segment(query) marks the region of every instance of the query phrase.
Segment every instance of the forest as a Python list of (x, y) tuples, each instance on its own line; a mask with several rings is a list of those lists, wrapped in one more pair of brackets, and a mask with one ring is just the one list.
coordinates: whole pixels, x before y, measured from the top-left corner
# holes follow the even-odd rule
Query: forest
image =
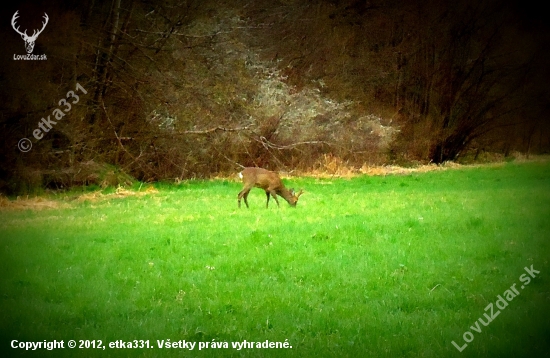
[(543, 6), (516, 1), (355, 0), (161, 1), (116, 0), (108, 1), (87, 0), (58, 2), (22, 1), (2, 7), (2, 37), (6, 51), (1, 57), (0, 76), (1, 115), (0, 192), (9, 195), (31, 193), (38, 189), (59, 189), (82, 185), (117, 185), (136, 180), (144, 182), (169, 181), (229, 175), (245, 165), (289, 172), (306, 172), (332, 160), (347, 166), (395, 164), (405, 166), (452, 161), (473, 161), (493, 155), (505, 157), (546, 153), (550, 150), (549, 96), (547, 88), (550, 33)]

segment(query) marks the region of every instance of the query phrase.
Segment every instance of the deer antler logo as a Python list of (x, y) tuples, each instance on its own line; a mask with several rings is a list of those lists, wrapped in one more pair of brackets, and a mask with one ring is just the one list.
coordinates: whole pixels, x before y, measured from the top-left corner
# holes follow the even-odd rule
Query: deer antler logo
[(26, 34), (27, 29), (23, 32), (19, 31), (19, 25), (16, 29), (16, 21), (19, 16), (18, 11), (13, 15), (11, 23), (13, 28), (17, 33), (21, 35), (22, 38), (25, 42), (25, 47), (28, 54), (31, 54), (34, 48), (35, 42), (40, 33), (43, 31), (47, 24), (49, 19), (47, 14), (45, 12), (44, 16), (45, 22), (44, 20), (42, 29), (38, 31), (34, 29), (32, 37)]

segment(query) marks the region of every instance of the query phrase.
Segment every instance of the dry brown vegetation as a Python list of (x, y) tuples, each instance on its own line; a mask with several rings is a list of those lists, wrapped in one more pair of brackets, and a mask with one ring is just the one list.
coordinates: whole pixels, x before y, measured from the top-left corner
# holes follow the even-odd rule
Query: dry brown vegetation
[(54, 209), (65, 208), (70, 207), (70, 203), (75, 202), (82, 202), (86, 201), (91, 202), (96, 202), (131, 196), (136, 196), (138, 197), (158, 193), (158, 190), (153, 187), (149, 186), (147, 188), (137, 191), (129, 190), (122, 187), (117, 187), (114, 193), (105, 194), (100, 191), (96, 191), (75, 196), (70, 198), (66, 196), (61, 199), (54, 200), (39, 196), (29, 197), (18, 197), (12, 201), (4, 196), (0, 195), (0, 210), (31, 210)]
[[(80, 2), (47, 4), (48, 15), (52, 20), (37, 41), (34, 54), (48, 54), (48, 61), (15, 61), (7, 56), (0, 59), (0, 95), (3, 109), (0, 124), (5, 137), (0, 143), (0, 192), (17, 195), (83, 185), (106, 186), (126, 185), (135, 180), (146, 182), (209, 178), (218, 173), (230, 173), (242, 166), (257, 166), (279, 171), (338, 174), (400, 172), (392, 166), (417, 167), (431, 163), (491, 161), (491, 155), (508, 157), (517, 150), (528, 155), (550, 151), (549, 102), (546, 79), (550, 75), (546, 52), (550, 49), (550, 29), (535, 5), (526, 10), (519, 1), (381, 1), (233, 1), (139, 2), (132, 0), (101, 2), (85, 0)], [(88, 91), (26, 154), (17, 149), (18, 139), (31, 136), (41, 118), (47, 117), (77, 84)], [(19, 9), (21, 25), (32, 29), (44, 14), (45, 6), (25, 1), (2, 9), (8, 19)], [(18, 54), (24, 51), (20, 37), (10, 27), (3, 27), (6, 52)]]

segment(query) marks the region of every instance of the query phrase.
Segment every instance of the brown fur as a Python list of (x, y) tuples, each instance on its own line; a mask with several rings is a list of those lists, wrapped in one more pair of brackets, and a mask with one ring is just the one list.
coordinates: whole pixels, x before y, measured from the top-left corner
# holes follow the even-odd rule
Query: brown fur
[(277, 195), (281, 196), (283, 198), (293, 207), (295, 207), (299, 197), (303, 192), (301, 189), (296, 195), (293, 189), (288, 189), (285, 187), (277, 173), (262, 168), (250, 167), (246, 167), (239, 175), (242, 179), (244, 186), (238, 195), (238, 206), (240, 207), (242, 197), (248, 209), (249, 206), (247, 200), (248, 195), (251, 189), (254, 187), (262, 188), (266, 193), (267, 198), (266, 207), (268, 207), (270, 196), (274, 198), (278, 206), (279, 206)]

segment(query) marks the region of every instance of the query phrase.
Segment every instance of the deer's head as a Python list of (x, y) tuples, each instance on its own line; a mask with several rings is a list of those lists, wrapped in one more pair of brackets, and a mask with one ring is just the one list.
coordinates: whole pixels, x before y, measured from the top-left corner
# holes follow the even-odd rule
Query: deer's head
[(289, 189), (291, 196), (290, 200), (288, 200), (289, 204), (293, 207), (295, 207), (297, 203), (300, 196), (301, 195), (303, 194), (303, 190), (301, 190), (297, 193), (295, 193), (294, 189), (291, 188)]
[(26, 32), (27, 30), (23, 32), (19, 31), (19, 26), (16, 27), (16, 21), (19, 16), (17, 10), (16, 13), (13, 15), (11, 23), (13, 28), (17, 33), (21, 35), (22, 38), (25, 42), (25, 47), (28, 54), (32, 53), (34, 48), (35, 42), (40, 33), (43, 31), (47, 24), (49, 19), (45, 12), (44, 17), (45, 21), (43, 23), (42, 29), (38, 30), (34, 30), (32, 36), (28, 36)]

